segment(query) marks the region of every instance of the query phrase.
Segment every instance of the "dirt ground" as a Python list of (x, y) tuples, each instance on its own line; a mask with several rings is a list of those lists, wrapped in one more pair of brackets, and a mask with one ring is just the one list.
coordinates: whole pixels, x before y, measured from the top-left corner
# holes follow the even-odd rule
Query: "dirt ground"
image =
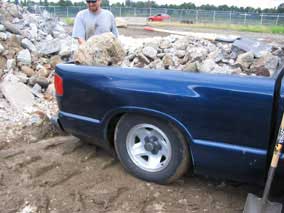
[[(8, 143), (0, 142), (0, 213), (7, 213), (19, 212), (24, 213), (60, 213), (81, 212), (85, 213), (98, 212), (149, 212), (200, 212), (225, 213), (242, 212), (247, 193), (251, 192), (256, 193), (260, 192), (260, 187), (230, 182), (198, 176), (187, 175), (172, 184), (164, 186), (142, 181), (131, 176), (124, 170), (118, 160), (112, 157), (105, 151), (92, 145), (87, 144), (72, 136), (65, 136), (61, 135), (48, 138), (32, 143), (18, 135)], [(28, 134), (24, 130), (23, 135)]]
[[(116, 213), (123, 212), (194, 212), (225, 213), (242, 212), (247, 193), (250, 192), (259, 193), (262, 189), (256, 186), (230, 182), (199, 176), (193, 176), (189, 174), (172, 184), (165, 186), (145, 182), (131, 176), (124, 170), (118, 160), (110, 156), (103, 150), (84, 143), (72, 136), (61, 136), (51, 137), (32, 143), (24, 138), (28, 130), (0, 129), (0, 144), (0, 213), (11, 213), (15, 212), (26, 213), (39, 212), (43, 213), (102, 212), (112, 212)], [(152, 37), (153, 33), (141, 30), (121, 29), (120, 33), (127, 36), (144, 37)], [(12, 136), (8, 141), (4, 137), (9, 130)], [(284, 202), (284, 198), (278, 196), (276, 200)], [(154, 33), (157, 36), (164, 36), (160, 33)]]
[[(158, 27), (156, 28), (175, 31), (195, 32), (198, 33), (207, 33), (221, 35), (234, 35), (242, 37), (246, 37), (259, 40), (268, 43), (276, 44), (279, 46), (284, 47), (284, 35), (280, 34), (257, 33), (249, 32), (243, 32), (228, 30), (206, 29), (202, 28), (178, 27), (168, 26), (164, 26), (162, 27)], [(130, 27), (126, 29), (124, 28), (120, 28), (118, 32), (122, 35), (129, 36), (136, 38), (146, 38), (158, 36), (164, 37), (170, 35), (166, 33), (156, 32), (145, 31), (143, 26), (130, 26)]]
[(113, 158), (104, 151), (93, 146), (86, 144), (71, 136), (57, 136), (30, 144), (22, 141), (2, 145), (0, 153), (0, 213), (24, 212), (28, 209), (35, 210), (29, 212), (64, 212), (68, 213), (73, 212), (242, 212), (246, 194), (246, 186), (234, 185), (201, 177), (187, 176), (168, 186), (163, 186), (145, 182), (132, 177), (123, 169), (118, 160)]

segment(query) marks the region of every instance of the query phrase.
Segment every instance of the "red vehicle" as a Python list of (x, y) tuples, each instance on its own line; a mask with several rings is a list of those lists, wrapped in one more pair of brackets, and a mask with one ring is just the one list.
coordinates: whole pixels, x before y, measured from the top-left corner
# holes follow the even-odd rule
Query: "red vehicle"
[(156, 14), (158, 15), (148, 17), (148, 21), (160, 21), (169, 20), (170, 18), (171, 17), (167, 14)]

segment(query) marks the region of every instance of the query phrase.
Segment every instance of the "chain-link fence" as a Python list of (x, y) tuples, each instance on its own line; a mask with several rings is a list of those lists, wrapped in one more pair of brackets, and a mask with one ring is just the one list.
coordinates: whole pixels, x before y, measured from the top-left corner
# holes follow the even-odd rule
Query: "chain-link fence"
[[(284, 25), (284, 14), (270, 13), (272, 14), (264, 13), (251, 13), (228, 11), (220, 11), (200, 10), (180, 9), (158, 8), (138, 8), (116, 7), (111, 7), (107, 8), (104, 8), (109, 10), (117, 17), (144, 17), (146, 18), (152, 15), (155, 15), (163, 13), (167, 14), (171, 16), (171, 21), (177, 21), (193, 23), (211, 23), (230, 24), (253, 25)], [(41, 11), (46, 10), (50, 13), (55, 16), (62, 17), (75, 17), (80, 10), (85, 9), (85, 7), (71, 6), (67, 7), (53, 6), (31, 6), (27, 9), (36, 13)]]

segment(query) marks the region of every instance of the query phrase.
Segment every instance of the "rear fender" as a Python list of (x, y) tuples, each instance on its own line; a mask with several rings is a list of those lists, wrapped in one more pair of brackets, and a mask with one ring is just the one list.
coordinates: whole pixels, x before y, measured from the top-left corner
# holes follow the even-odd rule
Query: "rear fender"
[[(192, 143), (193, 140), (191, 135), (187, 128), (178, 120), (172, 116), (168, 114), (155, 110), (146, 108), (136, 107), (120, 107), (107, 113), (105, 117), (103, 118), (104, 134), (105, 139), (108, 140), (108, 128), (111, 124), (110, 122), (114, 117), (128, 113), (135, 113), (144, 114), (153, 117), (160, 118), (166, 121), (170, 122), (181, 132), (185, 139), (188, 145), (189, 150), (192, 158), (193, 155), (192, 155), (190, 147)], [(194, 159), (192, 159), (192, 163), (194, 167)]]

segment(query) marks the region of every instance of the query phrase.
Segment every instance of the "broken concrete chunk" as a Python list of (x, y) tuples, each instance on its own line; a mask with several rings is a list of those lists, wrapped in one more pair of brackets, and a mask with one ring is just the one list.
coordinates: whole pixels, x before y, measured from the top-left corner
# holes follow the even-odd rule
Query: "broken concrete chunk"
[(258, 75), (268, 76), (272, 75), (277, 71), (280, 61), (278, 57), (273, 55), (270, 53), (263, 56), (256, 60), (256, 61), (252, 66), (250, 71), (255, 73)]
[(0, 54), (2, 54), (5, 50), (4, 46), (0, 43)]
[(39, 43), (38, 42), (37, 48), (39, 53), (43, 55), (49, 55), (57, 53), (60, 51), (61, 44), (59, 39), (55, 39), (51, 40), (46, 40)]
[(246, 52), (248, 53), (240, 54), (237, 59), (237, 63), (240, 64), (243, 69), (247, 69), (251, 66), (254, 61), (254, 54), (251, 52)]
[(19, 82), (21, 82), (25, 84), (28, 82), (28, 78), (26, 74), (21, 72), (16, 72), (15, 74), (19, 80)]
[(253, 73), (257, 75), (258, 76), (265, 76), (269, 77), (271, 75), (269, 71), (266, 67), (262, 66), (258, 67), (256, 67), (251, 69)]
[(174, 62), (171, 55), (167, 54), (163, 57), (163, 60), (162, 61), (165, 69), (170, 69), (168, 68), (174, 65)]
[(86, 43), (80, 46), (74, 55), (75, 61), (81, 64), (92, 65), (103, 65), (118, 64), (122, 63), (123, 60), (125, 55), (124, 49), (123, 49), (121, 44), (117, 38), (111, 33), (103, 33), (105, 34), (92, 36), (90, 39), (88, 39)]
[(138, 63), (136, 64), (140, 64), (142, 66), (141, 64), (145, 64), (143, 66), (146, 64), (149, 64), (150, 62), (150, 61), (146, 56), (141, 53), (138, 55)]
[(263, 59), (263, 63), (264, 63), (266, 68), (272, 73), (275, 73), (273, 72), (277, 71), (278, 66), (280, 61), (278, 57), (271, 54), (268, 54), (263, 56), (258, 60)]
[(237, 40), (233, 43), (233, 47), (234, 46), (246, 52), (251, 52), (255, 55), (254, 56), (258, 58), (262, 56), (263, 54), (263, 52), (271, 52), (272, 50), (272, 46), (258, 41), (246, 38), (242, 38), (238, 40)]
[(241, 38), (238, 36), (224, 36), (220, 37), (221, 36), (217, 37), (216, 36), (215, 41), (228, 43), (232, 43)]
[(159, 47), (162, 49), (167, 49), (171, 48), (172, 44), (168, 39), (164, 39), (160, 42)]
[(178, 39), (173, 45), (173, 46), (175, 49), (186, 50), (188, 46), (188, 44), (189, 44), (187, 39), (185, 38), (180, 38), (182, 39)]
[(147, 47), (143, 48), (142, 53), (147, 57), (153, 60), (153, 58), (154, 60), (157, 54), (157, 50), (154, 48), (150, 46), (145, 46)]
[(32, 108), (35, 102), (30, 88), (24, 84), (20, 82), (11, 81), (4, 79), (0, 86), (1, 90), (2, 93), (11, 105), (13, 107), (18, 111), (20, 112), (25, 111), (28, 109)]
[(8, 37), (6, 33), (4, 32), (0, 32), (0, 40), (5, 41), (6, 41)]
[(37, 72), (37, 75), (41, 77), (48, 77), (50, 73), (50, 70), (42, 66)]
[(205, 60), (208, 54), (208, 50), (206, 48), (200, 47), (193, 47), (195, 48), (188, 47), (187, 50), (188, 53), (187, 53), (189, 56), (189, 60), (193, 61), (200, 60)]
[(30, 26), (30, 30), (28, 31), (32, 39), (36, 39), (38, 35), (38, 29), (36, 24), (34, 23), (30, 23), (29, 26)]
[(200, 66), (200, 72), (204, 72), (208, 73), (212, 72), (215, 68), (217, 64), (211, 59), (206, 59)]
[(218, 63), (224, 59), (224, 55), (222, 50), (220, 49), (216, 49), (215, 51), (211, 52), (208, 56), (209, 59), (213, 59), (216, 63)]
[(16, 34), (21, 35), (21, 31), (13, 24), (8, 21), (3, 21), (2, 23), (6, 29), (8, 31), (14, 34)]
[(60, 32), (61, 34), (65, 32), (65, 31), (64, 27), (59, 24), (56, 24), (55, 29), (54, 27), (54, 31)]
[(4, 25), (0, 24), (0, 32), (2, 32), (6, 31), (6, 29)]
[(22, 49), (19, 53), (18, 51), (17, 58), (17, 62), (19, 62), (24, 65), (31, 65), (31, 59), (32, 61), (30, 51), (27, 49), (23, 50)]
[(60, 63), (64, 63), (63, 62), (60, 56), (56, 55), (57, 56), (52, 56), (50, 59), (50, 64), (52, 68), (55, 68), (56, 65)]
[(199, 72), (199, 68), (198, 70), (199, 65), (198, 62), (194, 62), (192, 63), (191, 62), (187, 63), (184, 67), (183, 70), (187, 72)]
[(6, 65), (6, 69), (9, 71), (15, 68), (16, 66), (16, 60), (14, 59), (8, 59)]
[(187, 51), (181, 50), (177, 50), (175, 55), (180, 58), (183, 58), (185, 56), (186, 52)]
[(7, 12), (9, 12), (13, 17), (18, 18), (22, 16), (20, 14), (21, 8), (19, 7), (15, 4), (9, 4), (9, 6), (8, 4), (6, 8)]
[(33, 76), (35, 73), (33, 69), (28, 66), (21, 66), (21, 71), (27, 75), (29, 77)]
[(66, 57), (72, 55), (74, 51), (76, 51), (78, 49), (79, 45), (77, 40), (73, 38), (69, 37), (67, 38), (65, 38), (61, 40), (61, 45), (60, 49), (59, 56), (64, 57)]
[(29, 85), (34, 86), (35, 84), (39, 84), (42, 88), (47, 88), (49, 84), (49, 83), (48, 79), (43, 77), (37, 76), (32, 76), (29, 80)]
[(48, 41), (55, 39), (51, 36), (53, 35), (48, 34), (45, 39), (45, 40), (49, 40)]
[(33, 52), (36, 52), (37, 50), (35, 46), (29, 39), (25, 38), (21, 41), (21, 44), (24, 49), (25, 48), (26, 48)]
[(33, 87), (32, 90), (32, 92), (36, 97), (43, 98), (43, 94), (41, 92), (42, 89), (40, 85), (36, 83)]

